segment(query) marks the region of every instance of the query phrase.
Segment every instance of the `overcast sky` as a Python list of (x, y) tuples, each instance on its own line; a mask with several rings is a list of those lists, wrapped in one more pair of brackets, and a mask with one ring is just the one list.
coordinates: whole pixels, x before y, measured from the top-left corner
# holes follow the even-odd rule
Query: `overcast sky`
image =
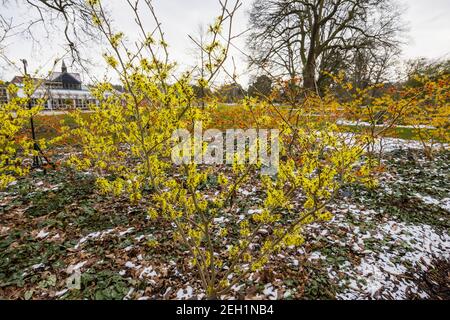
[[(436, 58), (450, 58), (450, 0), (401, 0), (405, 7), (404, 19), (409, 25), (409, 42), (404, 48), (403, 59), (419, 57)], [(217, 0), (154, 0), (154, 4), (169, 42), (171, 58), (180, 63), (180, 69), (193, 64), (192, 51), (193, 45), (189, 39), (188, 34), (195, 35), (199, 25), (209, 23), (219, 12), (219, 6)], [(30, 40), (18, 37), (8, 39), (6, 53), (9, 58), (15, 61), (25, 57), (29, 62), (30, 70), (40, 68), (44, 71), (51, 66), (53, 60), (65, 53), (62, 44), (55, 38), (42, 40), (42, 48), (32, 47)], [(112, 8), (116, 25), (128, 34), (132, 35), (134, 30), (130, 22), (130, 17), (121, 2), (126, 0), (102, 0)], [(242, 0), (243, 4), (236, 18), (234, 32), (239, 33), (247, 29), (247, 12), (253, 0)], [(234, 56), (241, 83), (246, 87), (249, 80), (245, 59), (237, 50), (233, 50), (232, 55)], [(18, 21), (27, 15), (15, 6), (1, 7), (0, 12), (3, 16), (10, 16), (19, 17)], [(17, 71), (7, 66), (5, 62), (1, 60), (0, 78), (4, 80), (10, 80)], [(99, 66), (92, 69), (91, 73), (97, 77), (101, 77), (104, 73), (104, 68)], [(245, 51), (245, 40), (243, 38), (233, 41), (235, 45)], [(101, 50), (92, 49), (92, 53), (101, 54)]]

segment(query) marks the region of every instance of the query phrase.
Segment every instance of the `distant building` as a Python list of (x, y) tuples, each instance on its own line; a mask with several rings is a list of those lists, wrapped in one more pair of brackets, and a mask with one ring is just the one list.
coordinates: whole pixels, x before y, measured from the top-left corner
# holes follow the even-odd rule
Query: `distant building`
[[(84, 85), (81, 80), (80, 74), (76, 73), (71, 73), (67, 71), (67, 68), (63, 60), (62, 65), (61, 72), (52, 72), (48, 79), (34, 78), (33, 79), (37, 86), (37, 88), (32, 97), (32, 106), (36, 103), (37, 99), (45, 99), (45, 108), (49, 110), (68, 109), (85, 109), (91, 104), (97, 104), (96, 99), (91, 94), (88, 87)], [(24, 77), (20, 76), (15, 76), (11, 82), (13, 84), (19, 87), (18, 96), (24, 96), (23, 89), (22, 91)], [(1, 98), (1, 91), (0, 93), (0, 100)]]

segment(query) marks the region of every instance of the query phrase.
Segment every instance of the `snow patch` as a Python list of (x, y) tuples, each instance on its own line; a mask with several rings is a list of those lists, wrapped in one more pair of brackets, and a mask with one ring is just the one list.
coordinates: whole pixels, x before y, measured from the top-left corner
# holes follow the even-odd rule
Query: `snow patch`
[(50, 233), (43, 230), (41, 230), (37, 235), (36, 237), (39, 239), (43, 239), (47, 237), (49, 234)]
[(66, 269), (66, 273), (71, 274), (75, 272), (80, 270), (87, 262), (88, 261), (84, 261), (74, 265), (71, 265)]
[(184, 289), (182, 289), (178, 290), (177, 295), (177, 299), (182, 300), (187, 300), (192, 298), (193, 294), (193, 288), (190, 286), (188, 286)]
[(266, 284), (264, 288), (263, 293), (269, 300), (277, 300), (278, 296), (278, 290), (273, 288), (273, 286), (270, 282), (269, 284)]

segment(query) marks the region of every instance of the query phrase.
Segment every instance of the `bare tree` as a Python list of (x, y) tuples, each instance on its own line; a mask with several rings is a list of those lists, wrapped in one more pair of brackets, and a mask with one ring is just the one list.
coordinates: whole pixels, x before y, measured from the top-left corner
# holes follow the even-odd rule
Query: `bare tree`
[(250, 13), (250, 23), (252, 32), (249, 38), (249, 45), (252, 52), (251, 63), (268, 68), (274, 69), (283, 66), (287, 74), (302, 74), (304, 88), (317, 91), (319, 81), (323, 71), (334, 71), (343, 67), (362, 52), (378, 59), (388, 51), (390, 55), (398, 50), (400, 43), (400, 35), (403, 30), (398, 6), (394, 0), (255, 0)]
[(4, 17), (0, 16), (0, 57), (2, 57), (3, 59), (5, 47), (5, 41), (8, 37), (12, 29), (12, 21), (10, 20), (5, 19)]
[(23, 7), (26, 9), (28, 15), (24, 21), (20, 22), (12, 21), (6, 18), (4, 14), (0, 13), (0, 20), (5, 21), (10, 21), (11, 25), (14, 29), (14, 35), (22, 34), (32, 39), (35, 44), (40, 44), (42, 39), (42, 29), (48, 38), (53, 34), (63, 34), (67, 48), (67, 51), (71, 53), (73, 60), (81, 64), (87, 62), (81, 53), (88, 45), (92, 45), (92, 41), (99, 41), (98, 34), (92, 20), (92, 13), (86, 0), (27, 0), (22, 2), (18, 2), (11, 0), (2, 0), (2, 5), (6, 7), (18, 8)]
[[(301, 68), (300, 51), (299, 43), (295, 40), (294, 29), (290, 28), (292, 17), (288, 16), (284, 20), (274, 23), (272, 34), (266, 34), (263, 40), (261, 35), (258, 36), (259, 40), (253, 39), (254, 31), (249, 38), (251, 39), (248, 43), (252, 55), (248, 56), (250, 63), (256, 65), (265, 71), (265, 73), (269, 73), (277, 77), (287, 77), (290, 79), (296, 79)], [(255, 2), (253, 10), (260, 10)]]
[[(201, 25), (196, 36), (188, 35), (195, 47), (194, 52), (197, 61), (197, 65), (194, 69), (194, 77), (198, 82), (194, 88), (200, 100), (203, 107), (205, 106), (205, 99), (210, 92), (211, 88), (221, 72), (232, 79), (232, 82), (243, 92), (242, 87), (236, 83), (236, 70), (234, 60), (232, 57), (234, 69), (232, 73), (225, 67), (225, 62), (228, 57), (233, 40), (239, 37), (241, 34), (234, 34), (232, 28), (236, 13), (242, 5), (241, 0), (236, 0), (231, 7), (228, 0), (218, 0), (222, 9), (220, 14), (216, 19), (215, 25), (210, 26), (206, 31)], [(223, 45), (219, 42), (224, 41)]]

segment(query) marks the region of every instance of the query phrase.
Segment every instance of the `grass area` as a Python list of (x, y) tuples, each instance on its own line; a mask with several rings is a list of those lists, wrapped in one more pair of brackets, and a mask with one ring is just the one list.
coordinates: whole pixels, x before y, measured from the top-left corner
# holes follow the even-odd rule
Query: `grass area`
[[(223, 130), (231, 128), (248, 128), (254, 121), (251, 114), (243, 110), (242, 106), (229, 106), (221, 105), (212, 115), (211, 127), (217, 128)], [(70, 127), (75, 127), (75, 123), (70, 114), (58, 114), (56, 115), (38, 115), (35, 119), (35, 125), (38, 138), (50, 139), (56, 137), (61, 130), (62, 123)], [(384, 137), (398, 138), (408, 140), (420, 140), (417, 134), (413, 128), (394, 128), (384, 133)], [(342, 130), (346, 132), (353, 132), (358, 133), (365, 129), (362, 126), (341, 125)], [(83, 117), (89, 120), (89, 113), (83, 113)], [(274, 114), (274, 121), (281, 121), (278, 116)]]
[[(384, 137), (395, 138), (397, 138), (407, 140), (420, 140), (419, 136), (417, 134), (413, 128), (394, 128), (387, 131), (383, 134)], [(339, 126), (343, 131), (348, 132), (352, 132), (357, 133), (361, 132), (364, 128), (360, 126), (342, 125)]]

